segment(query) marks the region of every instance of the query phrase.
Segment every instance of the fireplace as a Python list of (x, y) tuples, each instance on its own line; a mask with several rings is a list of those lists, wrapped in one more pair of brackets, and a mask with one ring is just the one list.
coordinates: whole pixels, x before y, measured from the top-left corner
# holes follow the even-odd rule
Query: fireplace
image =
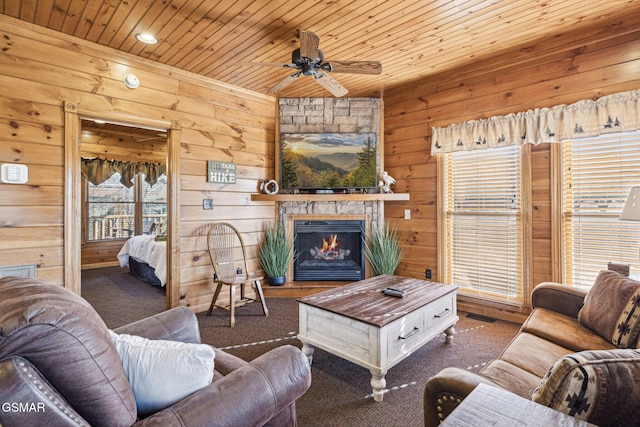
[(365, 278), (365, 260), (364, 243), (365, 221), (361, 220), (295, 220), (294, 225), (294, 252), (298, 255), (293, 265), (294, 281), (357, 281)]

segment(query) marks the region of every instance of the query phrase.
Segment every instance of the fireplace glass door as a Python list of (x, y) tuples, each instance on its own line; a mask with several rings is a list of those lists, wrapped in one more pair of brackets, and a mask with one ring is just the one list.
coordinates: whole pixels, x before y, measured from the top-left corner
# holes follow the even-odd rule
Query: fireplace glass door
[(329, 220), (327, 221), (295, 221), (294, 226), (295, 241), (294, 246), (297, 257), (294, 263), (294, 281), (356, 281), (364, 279), (365, 265), (364, 240), (364, 221), (358, 220)]

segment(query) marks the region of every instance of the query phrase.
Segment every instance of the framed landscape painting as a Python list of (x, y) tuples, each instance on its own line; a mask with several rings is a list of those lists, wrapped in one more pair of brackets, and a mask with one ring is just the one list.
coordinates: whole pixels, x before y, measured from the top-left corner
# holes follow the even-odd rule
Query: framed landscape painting
[(286, 190), (334, 190), (339, 189), (357, 190), (373, 188), (377, 186), (377, 135), (373, 133), (285, 133), (280, 136), (280, 188)]

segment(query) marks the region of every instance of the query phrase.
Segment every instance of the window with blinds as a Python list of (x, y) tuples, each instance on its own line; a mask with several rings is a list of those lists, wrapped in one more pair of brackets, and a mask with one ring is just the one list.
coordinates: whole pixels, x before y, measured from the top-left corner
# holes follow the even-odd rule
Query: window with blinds
[(640, 233), (640, 223), (623, 221), (618, 220), (631, 186), (640, 185), (640, 134), (635, 132), (622, 134), (618, 133), (591, 138), (587, 138), (564, 143), (562, 147), (563, 176), (562, 180), (563, 282), (569, 285), (587, 288), (591, 286), (599, 271), (607, 268), (607, 262), (622, 262), (637, 266), (639, 261)]
[(521, 186), (522, 188), (520, 146), (510, 146), (502, 148), (451, 153), (445, 156), (446, 186), (446, 272), (447, 282), (460, 285), (460, 293), (507, 302), (523, 302), (523, 267), (522, 256), (523, 250)]

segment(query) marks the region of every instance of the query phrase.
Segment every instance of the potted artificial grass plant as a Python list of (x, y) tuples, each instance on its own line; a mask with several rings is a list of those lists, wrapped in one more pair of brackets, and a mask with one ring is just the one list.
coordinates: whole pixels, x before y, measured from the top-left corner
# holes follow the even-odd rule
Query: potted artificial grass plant
[(290, 264), (293, 259), (293, 243), (287, 239), (285, 231), (278, 222), (268, 224), (265, 228), (265, 234), (258, 253), (261, 266), (267, 276), (269, 285), (283, 285), (286, 281), (286, 274)]
[(405, 253), (400, 244), (400, 240), (396, 228), (386, 222), (379, 227), (372, 230), (369, 237), (365, 242), (365, 253), (376, 275), (388, 274), (393, 275), (400, 262), (404, 257)]

